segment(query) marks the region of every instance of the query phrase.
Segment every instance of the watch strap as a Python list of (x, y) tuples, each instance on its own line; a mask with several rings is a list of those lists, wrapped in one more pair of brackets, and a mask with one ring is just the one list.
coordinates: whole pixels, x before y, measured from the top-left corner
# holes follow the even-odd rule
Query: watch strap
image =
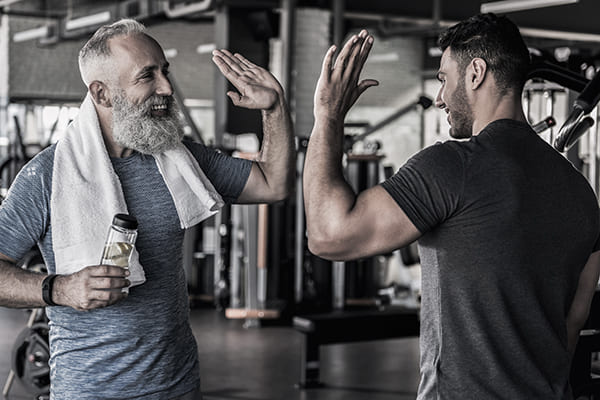
[(50, 274), (43, 280), (42, 285), (42, 297), (45, 303), (49, 306), (57, 306), (59, 305), (52, 301), (52, 296), (54, 280), (58, 275), (54, 274)]

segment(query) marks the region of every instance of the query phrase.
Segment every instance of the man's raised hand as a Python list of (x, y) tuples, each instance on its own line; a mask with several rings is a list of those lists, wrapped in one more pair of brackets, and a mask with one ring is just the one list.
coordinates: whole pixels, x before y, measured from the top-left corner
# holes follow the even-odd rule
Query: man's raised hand
[(233, 85), (239, 92), (228, 91), (227, 94), (236, 106), (252, 109), (269, 110), (276, 106), (278, 102), (283, 98), (283, 89), (277, 80), (270, 72), (263, 68), (254, 64), (239, 54), (233, 54), (227, 50), (224, 49), (220, 50), (214, 50), (212, 59), (222, 73)]

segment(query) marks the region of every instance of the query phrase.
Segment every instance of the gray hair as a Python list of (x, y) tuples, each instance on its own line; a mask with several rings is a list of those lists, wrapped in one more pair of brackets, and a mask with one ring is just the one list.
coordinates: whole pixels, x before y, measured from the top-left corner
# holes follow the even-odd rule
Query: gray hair
[(143, 34), (147, 31), (144, 25), (132, 19), (123, 19), (109, 25), (105, 25), (99, 28), (80, 50), (78, 60), (81, 77), (86, 86), (96, 79), (110, 80), (108, 75), (113, 69), (109, 63), (111, 54), (108, 42), (111, 38), (119, 36), (125, 36), (137, 34)]

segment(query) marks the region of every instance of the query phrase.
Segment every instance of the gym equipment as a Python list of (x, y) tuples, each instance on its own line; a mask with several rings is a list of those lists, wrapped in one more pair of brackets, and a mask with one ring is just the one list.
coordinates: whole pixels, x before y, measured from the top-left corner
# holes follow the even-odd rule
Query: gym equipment
[[(11, 369), (3, 390), (3, 397), (7, 397), (16, 378), (27, 392), (33, 395), (35, 400), (45, 400), (49, 399), (50, 373), (48, 362), (50, 356), (48, 330), (48, 319), (45, 312), (45, 308), (36, 308), (32, 310), (25, 328), (18, 335), (13, 346), (11, 357)], [(47, 273), (46, 267), (38, 249), (34, 248), (26, 254), (24, 258), (19, 262), (18, 267), (40, 273)]]
[(554, 143), (554, 146), (558, 151), (563, 152), (573, 145), (594, 123), (593, 119), (587, 116), (597, 104), (600, 99), (600, 74), (596, 73), (594, 77), (585, 87), (574, 102), (572, 110), (569, 116), (560, 129), (559, 134)]
[(418, 336), (420, 328), (419, 313), (417, 309), (398, 307), (390, 307), (385, 309), (354, 311), (341, 311), (337, 310), (330, 313), (317, 314), (293, 317), (293, 327), (304, 335), (303, 351), (301, 361), (301, 374), (297, 388), (316, 388), (324, 386), (320, 379), (320, 346), (331, 344)]
[(233, 319), (245, 319), (244, 328), (259, 327), (261, 319), (274, 319), (280, 317), (280, 309), (268, 309), (266, 303), (267, 255), (267, 204), (259, 205), (231, 205), (232, 230), (231, 267), (231, 296), (230, 307), (225, 310), (225, 317)]
[(3, 390), (3, 395), (6, 399), (11, 389), (14, 380), (16, 377), (23, 387), (28, 393), (33, 395), (35, 400), (45, 400), (49, 398), (50, 380), (50, 370), (48, 363), (50, 357), (49, 342), (48, 334), (49, 330), (48, 322), (44, 308), (41, 308), (32, 310), (26, 328), (22, 330), (16, 339), (13, 348), (11, 356), (11, 370)]
[(539, 134), (550, 128), (554, 127), (556, 124), (555, 120), (551, 115), (543, 120), (533, 125), (532, 124), (532, 129), (537, 133)]
[[(417, 110), (419, 106), (424, 110), (428, 109), (433, 103), (431, 99), (422, 95), (417, 100), (417, 101), (401, 108), (373, 126), (366, 124), (364, 127), (365, 131), (356, 135), (345, 135), (345, 152), (351, 151), (354, 144), (365, 139), (368, 136), (383, 128), (402, 116), (411, 111)], [(345, 125), (350, 126), (351, 124)]]
[(571, 364), (570, 383), (573, 390), (573, 395), (575, 399), (580, 399), (584, 396), (589, 399), (595, 399), (600, 397), (600, 378), (597, 371), (593, 370), (592, 362), (593, 354), (600, 352), (600, 331), (591, 329), (581, 331), (575, 352)]

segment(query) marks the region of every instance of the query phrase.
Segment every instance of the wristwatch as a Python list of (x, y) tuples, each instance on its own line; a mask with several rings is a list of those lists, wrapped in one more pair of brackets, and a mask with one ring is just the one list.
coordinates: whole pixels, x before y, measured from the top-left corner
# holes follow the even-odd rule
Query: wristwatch
[(54, 274), (50, 274), (43, 280), (42, 285), (42, 297), (45, 303), (49, 306), (57, 306), (59, 305), (52, 301), (52, 293), (54, 280), (58, 275)]

